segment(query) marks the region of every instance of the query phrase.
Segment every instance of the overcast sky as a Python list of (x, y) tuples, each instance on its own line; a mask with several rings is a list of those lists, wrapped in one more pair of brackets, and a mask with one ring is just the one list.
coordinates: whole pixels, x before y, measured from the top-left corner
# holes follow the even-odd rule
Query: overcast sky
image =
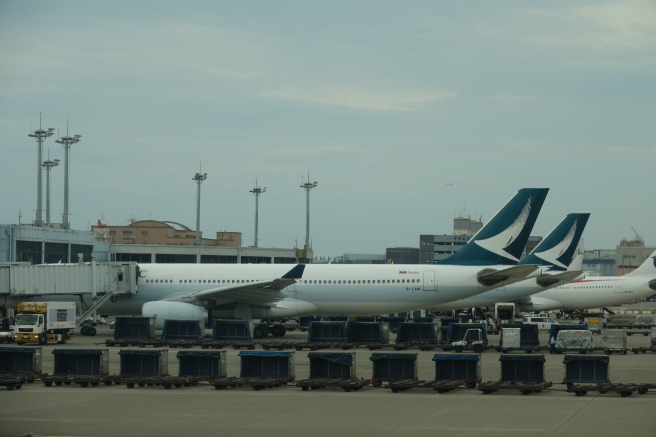
[[(386, 247), (419, 245), (419, 234), (450, 234), (456, 214), (487, 220), (521, 187), (549, 187), (550, 191), (532, 234), (545, 236), (569, 212), (592, 213), (583, 237), (586, 249), (609, 249), (638, 232), (648, 244), (656, 245), (656, 196), (652, 190), (656, 164), (656, 2), (652, 1), (405, 1), (82, 1), (0, 1), (0, 224), (27, 223), (35, 219), (37, 192), (37, 143), (27, 135), (38, 127), (41, 112), (44, 128), (53, 127), (83, 137), (71, 150), (69, 217), (73, 228), (87, 230), (103, 216), (113, 226), (126, 226), (131, 218), (175, 221), (196, 229), (196, 184), (191, 178), (201, 169), (209, 174), (201, 189), (201, 231), (211, 239), (217, 231), (242, 232), (244, 247), (254, 244), (255, 182), (267, 189), (259, 201), (259, 247), (301, 247), (306, 237), (306, 192), (299, 186), (308, 180), (319, 183), (310, 193), (311, 239), (316, 256), (336, 256), (347, 252), (384, 253)], [(60, 221), (63, 211), (64, 163), (52, 170), (51, 221)], [(44, 143), (44, 158), (64, 159), (64, 152), (53, 136)]]

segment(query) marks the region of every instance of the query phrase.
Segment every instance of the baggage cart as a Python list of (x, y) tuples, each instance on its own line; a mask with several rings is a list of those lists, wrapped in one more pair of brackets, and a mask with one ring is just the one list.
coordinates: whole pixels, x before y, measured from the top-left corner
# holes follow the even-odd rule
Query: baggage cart
[(372, 373), (372, 385), (377, 386), (381, 386), (383, 382), (388, 382), (396, 380), (418, 380), (417, 373), (417, 353), (372, 353), (369, 359), (372, 363), (373, 370)]
[(627, 334), (626, 330), (622, 329), (612, 330), (604, 329), (602, 332), (602, 343), (605, 353), (609, 355), (616, 353), (626, 355), (628, 350), (627, 345)]
[(42, 347), (0, 347), (0, 375), (4, 375), (10, 378), (21, 375), (25, 382), (32, 383), (42, 375)]
[(370, 384), (370, 380), (358, 379), (356, 374), (355, 359), (355, 352), (345, 353), (317, 352), (308, 352), (309, 366), (309, 378), (297, 381), (296, 385), (304, 391), (310, 389), (318, 389), (326, 387), (337, 387), (342, 389), (347, 392), (359, 389)]

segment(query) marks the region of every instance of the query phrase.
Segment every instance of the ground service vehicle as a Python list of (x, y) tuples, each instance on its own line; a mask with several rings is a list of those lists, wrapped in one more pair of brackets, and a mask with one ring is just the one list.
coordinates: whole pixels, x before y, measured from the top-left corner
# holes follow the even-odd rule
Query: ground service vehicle
[(515, 303), (495, 303), (495, 322), (497, 329), (501, 329), (502, 325), (509, 324), (514, 324), (515, 322), (516, 307)]
[(20, 345), (27, 343), (32, 343), (45, 344), (49, 342), (55, 342), (64, 344), (72, 334), (74, 330), (76, 321), (76, 304), (73, 302), (20, 302), (17, 306), (17, 312), (15, 316), (14, 335), (14, 342)]
[(523, 324), (530, 324), (537, 325), (539, 330), (550, 330), (552, 324), (558, 324), (553, 318), (546, 316), (525, 316)]
[(462, 340), (456, 341), (451, 343), (451, 347), (458, 353), (462, 352), (465, 350), (471, 350), (477, 353), (483, 352), (486, 348), (486, 343), (484, 339), (483, 332), (481, 329), (468, 329), (465, 334)]

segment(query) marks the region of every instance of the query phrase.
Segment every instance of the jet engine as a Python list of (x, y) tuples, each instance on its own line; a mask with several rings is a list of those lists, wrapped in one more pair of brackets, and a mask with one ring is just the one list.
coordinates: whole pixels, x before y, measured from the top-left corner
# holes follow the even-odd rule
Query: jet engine
[(142, 307), (142, 315), (148, 317), (156, 316), (156, 329), (164, 329), (164, 320), (199, 320), (202, 326), (206, 326), (209, 318), (209, 310), (203, 307), (183, 302), (155, 301), (145, 303)]

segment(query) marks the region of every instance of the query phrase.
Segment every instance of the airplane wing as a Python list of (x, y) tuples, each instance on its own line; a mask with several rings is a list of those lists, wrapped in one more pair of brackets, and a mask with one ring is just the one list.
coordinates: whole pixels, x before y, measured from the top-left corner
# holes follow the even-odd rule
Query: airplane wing
[(507, 285), (527, 279), (537, 270), (539, 269), (539, 265), (529, 264), (525, 265), (517, 265), (503, 270), (485, 269), (478, 274), (478, 282), (485, 286), (492, 286), (503, 283)]
[(558, 274), (548, 275), (543, 275), (537, 279), (537, 284), (542, 287), (552, 287), (565, 284), (570, 282), (584, 275), (584, 272), (580, 270), (569, 270)]
[(213, 288), (191, 293), (176, 293), (169, 295), (161, 300), (168, 301), (184, 302), (204, 306), (230, 303), (235, 302), (240, 302), (259, 305), (270, 305), (289, 296), (280, 291), (294, 283), (303, 276), (305, 264), (298, 264), (282, 277), (267, 281), (254, 282), (230, 286)]

